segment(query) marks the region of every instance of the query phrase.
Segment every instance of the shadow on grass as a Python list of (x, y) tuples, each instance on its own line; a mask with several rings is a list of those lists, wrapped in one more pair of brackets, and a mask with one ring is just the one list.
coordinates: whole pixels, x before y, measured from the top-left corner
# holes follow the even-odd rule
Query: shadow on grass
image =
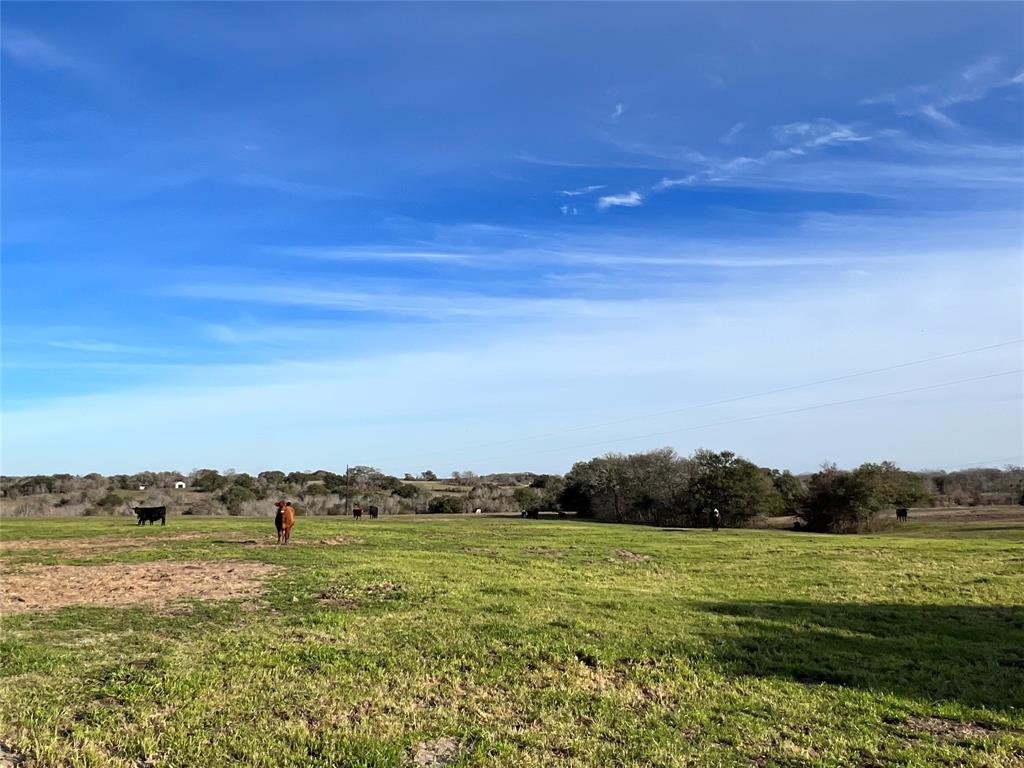
[(891, 693), (915, 699), (956, 702), (964, 705), (1003, 709), (1024, 707), (1024, 606), (941, 606), (937, 605), (783, 602), (760, 603), (730, 602), (703, 605), (704, 609), (725, 618), (725, 625), (711, 639), (716, 657), (727, 673), (791, 679), (809, 685), (825, 683)]

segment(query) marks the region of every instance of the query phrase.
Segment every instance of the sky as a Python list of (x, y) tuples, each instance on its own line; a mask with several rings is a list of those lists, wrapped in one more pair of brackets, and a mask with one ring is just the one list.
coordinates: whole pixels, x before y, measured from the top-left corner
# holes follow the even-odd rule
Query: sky
[(343, 470), (346, 464), (373, 465), (393, 474), (456, 470), (561, 472), (593, 456), (658, 448), (732, 450), (761, 465), (810, 472), (827, 460), (846, 467), (888, 459), (912, 469), (1024, 464), (1024, 5), (1013, 3), (417, 3), (13, 3), (2, 11), (2, 471), (6, 474), (218, 469)]

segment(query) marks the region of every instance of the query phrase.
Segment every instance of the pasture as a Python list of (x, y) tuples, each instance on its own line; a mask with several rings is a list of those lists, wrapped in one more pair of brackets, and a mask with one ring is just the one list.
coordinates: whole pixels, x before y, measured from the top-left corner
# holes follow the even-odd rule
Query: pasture
[(239, 518), (169, 518), (167, 527), (136, 527), (132, 519), (3, 520), (0, 740), (10, 759), (43, 766), (975, 766), (1024, 766), (1024, 527), (1019, 509), (916, 520), (887, 533), (843, 537), (768, 530), (668, 530), (566, 521), (470, 517), (362, 520), (299, 517), (290, 546), (277, 546), (271, 520)]

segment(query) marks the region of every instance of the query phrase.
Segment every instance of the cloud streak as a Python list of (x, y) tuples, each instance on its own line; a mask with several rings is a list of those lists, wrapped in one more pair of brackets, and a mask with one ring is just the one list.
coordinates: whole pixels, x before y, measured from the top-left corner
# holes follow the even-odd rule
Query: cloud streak
[(983, 100), (994, 90), (1024, 82), (1024, 72), (1012, 76), (1006, 74), (998, 57), (990, 56), (963, 68), (953, 76), (927, 85), (923, 85), (860, 100), (861, 105), (891, 104), (903, 115), (920, 115), (946, 128), (958, 128), (959, 124), (945, 111), (960, 104)]
[(637, 207), (643, 204), (645, 198), (638, 191), (631, 191), (627, 193), (603, 196), (598, 199), (596, 206), (599, 210), (606, 210), (613, 207)]

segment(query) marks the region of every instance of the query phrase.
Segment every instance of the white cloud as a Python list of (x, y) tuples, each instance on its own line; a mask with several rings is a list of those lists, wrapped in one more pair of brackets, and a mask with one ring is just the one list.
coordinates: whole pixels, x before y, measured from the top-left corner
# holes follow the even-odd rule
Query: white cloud
[(872, 137), (857, 131), (853, 126), (839, 123), (833, 120), (825, 118), (820, 118), (809, 122), (797, 122), (772, 128), (774, 135), (780, 142), (794, 142), (790, 149), (809, 149), (844, 143), (869, 141)]
[(85, 341), (74, 340), (62, 341), (50, 341), (48, 345), (55, 348), (86, 352), (97, 353), (151, 354), (161, 352), (159, 348), (135, 346), (109, 342)]
[(596, 205), (598, 209), (605, 210), (611, 207), (636, 207), (642, 205), (644, 199), (642, 195), (634, 190), (627, 193), (610, 195), (600, 197)]
[[(948, 466), (1015, 454), (1021, 443), (1021, 381), (1012, 377), (742, 424), (690, 429), (698, 425), (1019, 368), (1020, 348), (1009, 348), (669, 417), (648, 414), (927, 357), (921, 349), (961, 350), (1019, 337), (1021, 271), (1018, 252), (978, 255), (972, 248), (944, 259), (908, 257), (903, 243), (866, 276), (828, 274), (800, 282), (730, 284), (670, 300), (615, 302), (616, 309), (532, 319), (527, 333), (520, 318), (485, 328), (474, 318), (441, 335), (430, 325), (401, 329), (367, 353), (170, 373), (157, 384), (98, 395), (43, 400), (4, 410), (3, 462), (6, 473), (116, 471), (198, 466), (301, 469), (344, 464), (338, 435), (350, 452), (358, 445), (358, 460), (394, 472), (449, 469), (565, 471), (573, 461), (611, 450), (639, 450), (669, 443), (685, 454), (700, 446), (737, 451), (762, 464), (808, 471), (827, 458), (843, 465), (888, 458), (909, 466)], [(467, 446), (616, 420), (629, 419), (626, 425), (586, 428), (585, 432), (484, 450)], [(653, 439), (624, 437), (671, 430), (679, 433)], [(282, 428), (302, 439), (280, 441)], [(138, 435), (160, 435), (160, 440), (138, 441)], [(880, 447), (881, 430), (891, 438)]]
[(947, 128), (958, 128), (958, 123), (946, 113), (947, 108), (966, 103), (983, 100), (990, 92), (1008, 86), (1024, 82), (1024, 71), (1015, 76), (1006, 75), (998, 57), (990, 56), (963, 68), (953, 76), (927, 85), (921, 85), (888, 94), (863, 99), (859, 102), (864, 105), (891, 104), (903, 115), (921, 115)]
[(4, 55), (17, 64), (33, 69), (44, 70), (61, 70), (80, 71), (88, 67), (83, 62), (50, 43), (35, 35), (24, 30), (7, 27), (0, 38), (0, 45)]
[(569, 197), (586, 195), (605, 188), (605, 185), (592, 185), (570, 190), (561, 190), (561, 194)]
[(736, 122), (725, 135), (721, 137), (720, 142), (727, 144), (733, 144), (745, 127), (745, 122)]
[(578, 209), (574, 206), (568, 205), (564, 205), (560, 207), (562, 214), (566, 216), (571, 215), (573, 216), (578, 215)]
[(426, 250), (407, 248), (397, 248), (345, 246), (272, 246), (265, 249), (270, 252), (290, 256), (328, 261), (375, 262), (463, 262), (471, 260), (476, 254), (455, 249), (447, 250), (434, 249)]
[(625, 105), (621, 103), (617, 103), (611, 116), (611, 119), (614, 121), (618, 119), (625, 111)]

